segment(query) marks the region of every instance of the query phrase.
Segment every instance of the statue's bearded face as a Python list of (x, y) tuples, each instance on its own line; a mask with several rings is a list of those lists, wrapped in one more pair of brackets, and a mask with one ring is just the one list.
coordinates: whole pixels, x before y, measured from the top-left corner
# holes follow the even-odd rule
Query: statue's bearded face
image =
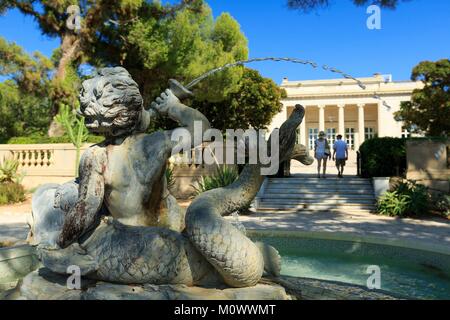
[(89, 131), (93, 133), (100, 134), (107, 137), (116, 136), (132, 133), (138, 124), (141, 116), (143, 101), (136, 83), (125, 69), (120, 67), (113, 68), (104, 68), (99, 70), (96, 76), (83, 82), (79, 98), (80, 102), (80, 108), (79, 112), (85, 119), (85, 124)]

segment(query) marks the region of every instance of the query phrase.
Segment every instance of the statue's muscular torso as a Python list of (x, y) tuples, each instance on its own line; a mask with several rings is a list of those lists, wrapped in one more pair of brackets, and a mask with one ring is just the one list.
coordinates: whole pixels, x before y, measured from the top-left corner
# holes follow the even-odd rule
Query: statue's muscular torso
[(161, 226), (177, 229), (175, 217), (169, 217), (167, 208), (170, 195), (168, 191), (165, 173), (167, 161), (171, 153), (171, 146), (170, 141), (164, 132), (158, 132), (151, 134), (139, 134), (128, 137), (120, 144), (111, 144), (103, 147), (106, 154), (106, 165), (103, 173), (105, 186), (104, 203), (113, 217), (128, 225)]
[(180, 232), (184, 227), (184, 212), (178, 205), (175, 198), (168, 192), (165, 172), (168, 158), (170, 157), (173, 145), (167, 132), (156, 132), (152, 134), (135, 134), (121, 139), (117, 138), (114, 143), (103, 143), (90, 147), (83, 155), (80, 162), (80, 175), (78, 200), (73, 208), (66, 215), (63, 230), (58, 241), (63, 247), (72, 242), (80, 235), (88, 230), (101, 212), (100, 208), (105, 205), (111, 215), (124, 224), (138, 226), (155, 226), (164, 227)]
[[(70, 208), (64, 219), (64, 225), (56, 243), (61, 247), (66, 247), (93, 228), (102, 212), (101, 208), (104, 204), (112, 216), (125, 224), (139, 226), (158, 226), (180, 231), (184, 228), (184, 215), (173, 196), (168, 193), (165, 172), (168, 159), (179, 142), (170, 140), (171, 133), (167, 131), (150, 134), (138, 133), (144, 131), (148, 125), (150, 114), (141, 108), (142, 100), (135, 83), (123, 68), (107, 69), (103, 75), (83, 82), (84, 88), (79, 99), (83, 107), (81, 112), (85, 118), (86, 124), (90, 131), (107, 137), (104, 143), (89, 148), (83, 155), (80, 162), (80, 176), (78, 198), (74, 206)], [(201, 134), (209, 129), (209, 122), (203, 114), (182, 104), (172, 91), (168, 89), (150, 105), (152, 110), (177, 122), (186, 130), (190, 137), (194, 136), (195, 123), (200, 123)], [(118, 79), (107, 75), (111, 72), (119, 72)], [(188, 141), (187, 146), (183, 141), (183, 146), (191, 148), (196, 146)], [(128, 107), (121, 101), (116, 97), (120, 97), (128, 103)], [(112, 82), (117, 81), (116, 87), (112, 86)]]

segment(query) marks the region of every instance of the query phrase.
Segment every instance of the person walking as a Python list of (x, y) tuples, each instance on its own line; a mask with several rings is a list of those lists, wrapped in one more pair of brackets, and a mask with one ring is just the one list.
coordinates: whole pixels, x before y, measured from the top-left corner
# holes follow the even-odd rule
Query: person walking
[(323, 163), (323, 173), (322, 177), (325, 178), (326, 172), (326, 167), (328, 158), (332, 159), (331, 158), (331, 154), (329, 145), (328, 141), (325, 137), (325, 133), (322, 131), (320, 132), (319, 133), (319, 137), (315, 141), (315, 158), (317, 159), (318, 165), (317, 169), (318, 171), (318, 178), (322, 178), (320, 174), (322, 165)]
[(342, 135), (338, 134), (336, 138), (337, 138), (333, 146), (333, 160), (335, 161), (338, 172), (338, 176), (339, 178), (343, 178), (343, 173), (346, 162), (347, 159), (348, 161), (348, 147), (346, 142), (342, 140)]

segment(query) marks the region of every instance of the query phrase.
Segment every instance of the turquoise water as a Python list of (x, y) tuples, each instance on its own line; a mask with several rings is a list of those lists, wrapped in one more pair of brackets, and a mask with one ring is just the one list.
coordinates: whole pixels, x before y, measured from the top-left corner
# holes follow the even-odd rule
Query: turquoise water
[(253, 237), (253, 239), (265, 242), (278, 249), (282, 257), (282, 274), (292, 276), (330, 280), (366, 286), (369, 275), (367, 271), (369, 266), (377, 265), (380, 269), (381, 283), (381, 289), (399, 295), (415, 299), (450, 299), (450, 256), (412, 249), (366, 243), (346, 241), (299, 238), (295, 237)]

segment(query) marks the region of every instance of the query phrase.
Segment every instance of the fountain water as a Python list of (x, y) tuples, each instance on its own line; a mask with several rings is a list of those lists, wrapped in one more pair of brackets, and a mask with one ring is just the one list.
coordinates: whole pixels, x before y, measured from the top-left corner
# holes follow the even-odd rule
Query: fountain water
[[(314, 68), (318, 68), (318, 63), (310, 60), (305, 60), (296, 58), (282, 57), (265, 57), (263, 58), (255, 58), (247, 60), (243, 60), (232, 63), (226, 64), (220, 67), (215, 68), (201, 75), (186, 85), (185, 88), (190, 89), (203, 80), (215, 73), (219, 72), (223, 70), (231, 67), (240, 66), (251, 63), (264, 61), (287, 62), (308, 65)], [(366, 90), (366, 86), (359, 80), (349, 74), (342, 71), (333, 67), (326, 65), (322, 65), (322, 69), (330, 72), (340, 74), (343, 78), (354, 80), (361, 89)], [(373, 97), (373, 98), (381, 101), (384, 106), (389, 109), (391, 108), (386, 101), (381, 98), (375, 91)]]

